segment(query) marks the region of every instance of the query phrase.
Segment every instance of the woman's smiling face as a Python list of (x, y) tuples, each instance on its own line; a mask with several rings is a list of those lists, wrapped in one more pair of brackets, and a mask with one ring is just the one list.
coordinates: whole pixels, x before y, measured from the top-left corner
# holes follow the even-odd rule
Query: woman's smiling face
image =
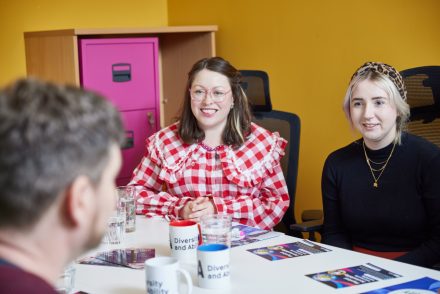
[[(231, 86), (227, 77), (219, 73), (205, 69), (202, 69), (195, 77), (190, 90), (193, 93), (201, 93), (203, 97), (200, 100), (192, 98), (191, 101), (191, 110), (197, 120), (199, 126), (203, 131), (212, 130), (217, 130), (221, 134), (226, 126), (227, 118), (233, 104), (233, 99), (231, 90)], [(219, 100), (218, 97), (222, 97)]]
[(372, 81), (368, 80), (364, 80), (355, 87), (352, 93), (350, 101), (350, 115), (352, 124), (362, 135), (367, 146), (371, 149), (379, 149), (385, 147), (395, 139), (396, 135), (396, 126), (397, 112), (396, 107), (386, 92)]

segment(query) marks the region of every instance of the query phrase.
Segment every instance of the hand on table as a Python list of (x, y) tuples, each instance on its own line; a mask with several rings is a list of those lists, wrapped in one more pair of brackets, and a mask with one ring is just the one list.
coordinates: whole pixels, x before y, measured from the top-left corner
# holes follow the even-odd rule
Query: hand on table
[(184, 219), (189, 219), (198, 222), (200, 221), (200, 219), (203, 215), (214, 214), (216, 213), (216, 211), (214, 203), (211, 197), (199, 197), (195, 199), (195, 200), (187, 202), (184, 207), (180, 210), (180, 216)]

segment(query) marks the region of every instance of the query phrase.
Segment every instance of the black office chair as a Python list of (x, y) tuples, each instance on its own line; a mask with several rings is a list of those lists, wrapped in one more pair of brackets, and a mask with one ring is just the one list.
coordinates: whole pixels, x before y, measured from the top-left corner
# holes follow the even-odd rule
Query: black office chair
[(407, 101), (411, 108), (411, 112), (410, 121), (408, 125), (408, 131), (424, 138), (440, 146), (440, 66), (423, 66), (400, 71), (407, 88)]
[(296, 114), (272, 109), (269, 91), (269, 81), (268, 76), (264, 71), (248, 70), (241, 70), (242, 78), (242, 87), (249, 99), (253, 109), (254, 118), (254, 122), (263, 127), (273, 132), (277, 132), (288, 141), (285, 151), (285, 155), (281, 160), (281, 165), (286, 181), (290, 199), (290, 203), (288, 209), (281, 222), (281, 224), (274, 229), (282, 231), (289, 235), (302, 238), (302, 232), (309, 232), (309, 240), (315, 240), (315, 232), (318, 232), (322, 226), (322, 217), (323, 215), (321, 210), (307, 210), (302, 213), (302, 219), (303, 223), (299, 224), (296, 223), (294, 208), (296, 189), (299, 155), (300, 131), (300, 119)]
[[(407, 101), (410, 106), (411, 110), (410, 120), (408, 124), (408, 131), (424, 138), (432, 142), (440, 147), (440, 66), (423, 66), (400, 71), (407, 89)], [(440, 270), (440, 264), (433, 265), (433, 269)]]

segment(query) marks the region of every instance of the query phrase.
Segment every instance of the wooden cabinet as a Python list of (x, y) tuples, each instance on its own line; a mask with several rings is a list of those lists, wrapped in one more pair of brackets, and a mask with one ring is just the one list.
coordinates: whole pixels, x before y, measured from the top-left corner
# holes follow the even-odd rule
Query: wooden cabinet
[(118, 177), (118, 185), (127, 184), (133, 170), (140, 160), (144, 151), (144, 143), (146, 138), (161, 127), (172, 123), (182, 103), (186, 85), (187, 73), (195, 62), (201, 58), (215, 56), (215, 38), (216, 26), (199, 26), (195, 27), (168, 27), (137, 29), (73, 29), (24, 33), (25, 41), (27, 74), (51, 81), (78, 85), (101, 93), (110, 99), (122, 114), (128, 140), (123, 153), (123, 166)]

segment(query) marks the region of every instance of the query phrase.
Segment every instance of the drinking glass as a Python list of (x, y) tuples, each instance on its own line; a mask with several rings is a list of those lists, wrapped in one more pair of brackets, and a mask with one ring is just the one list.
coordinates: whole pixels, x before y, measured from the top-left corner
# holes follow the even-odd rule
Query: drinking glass
[(56, 291), (61, 294), (68, 294), (72, 293), (74, 287), (75, 277), (75, 269), (72, 264), (69, 264), (63, 271), (56, 281), (55, 286)]
[(201, 232), (202, 236), (202, 244), (223, 244), (229, 247), (231, 246), (231, 231), (232, 219), (231, 215), (221, 214), (214, 214), (212, 215), (208, 215), (202, 216), (200, 223)]
[(118, 204), (121, 210), (125, 211), (125, 232), (134, 232), (136, 228), (136, 214), (135, 191), (135, 186), (117, 186), (118, 200)]
[(107, 225), (106, 232), (104, 236), (103, 243), (108, 244), (120, 244), (124, 241), (126, 218), (126, 208), (125, 204), (119, 196), (118, 189), (115, 192), (115, 208), (111, 215), (107, 220)]

